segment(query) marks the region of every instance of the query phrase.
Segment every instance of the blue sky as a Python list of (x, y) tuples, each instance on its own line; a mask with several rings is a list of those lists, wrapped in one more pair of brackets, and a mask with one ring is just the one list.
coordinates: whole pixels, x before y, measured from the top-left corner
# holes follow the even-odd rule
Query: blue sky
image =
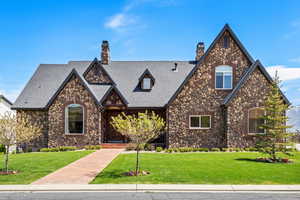
[(0, 91), (13, 102), (40, 63), (66, 63), (70, 60), (90, 60), (100, 55), (101, 40), (109, 40), (112, 60), (187, 60), (194, 59), (196, 42), (203, 41), (207, 48), (226, 22), (228, 22), (253, 57), (260, 60), (267, 68), (269, 72), (274, 73), (277, 69), (283, 82), (283, 89), (294, 105), (300, 105), (300, 0), (294, 0), (253, 0), (249, 1), (235, 0), (222, 1), (218, 0), (131, 0), (120, 1), (77, 0), (43, 1), (33, 0), (22, 1), (2, 0), (0, 6), (0, 70)]

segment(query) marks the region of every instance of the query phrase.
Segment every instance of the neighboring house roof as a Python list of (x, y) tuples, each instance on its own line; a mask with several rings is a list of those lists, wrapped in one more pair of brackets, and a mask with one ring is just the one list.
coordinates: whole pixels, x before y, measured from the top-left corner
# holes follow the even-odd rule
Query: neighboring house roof
[[(184, 61), (112, 61), (107, 65), (103, 65), (103, 67), (115, 83), (115, 86), (121, 95), (121, 98), (124, 98), (128, 104), (128, 107), (164, 107), (168, 101), (185, 78), (190, 71), (194, 68), (196, 62)], [(43, 109), (50, 105), (50, 100), (54, 98), (55, 94), (59, 91), (69, 75), (76, 72), (96, 99), (100, 102), (103, 97), (113, 85), (100, 85), (90, 84), (83, 78), (83, 74), (93, 61), (71, 61), (67, 64), (41, 64), (27, 84), (16, 101), (13, 106), (14, 109)], [(137, 85), (140, 77), (147, 68), (155, 79), (156, 83), (150, 92), (134, 91)], [(174, 63), (178, 63), (178, 72), (171, 71), (174, 67)]]
[(2, 100), (6, 102), (9, 106), (12, 106), (14, 104), (9, 100), (5, 97), (5, 96), (0, 94), (0, 100)]
[[(256, 62), (252, 64), (250, 68), (248, 69), (244, 75), (237, 84), (236, 86), (231, 93), (227, 96), (226, 97), (223, 102), (223, 105), (227, 106), (230, 102), (237, 94), (240, 89), (245, 83), (248, 79), (252, 73), (253, 72), (254, 72), (257, 67), (267, 79), (270, 83), (271, 82), (273, 81), (271, 77), (264, 67), (263, 66), (259, 60), (256, 61)], [(282, 92), (281, 89), (280, 91), (285, 102), (285, 103), (290, 104), (289, 100), (286, 97)]]

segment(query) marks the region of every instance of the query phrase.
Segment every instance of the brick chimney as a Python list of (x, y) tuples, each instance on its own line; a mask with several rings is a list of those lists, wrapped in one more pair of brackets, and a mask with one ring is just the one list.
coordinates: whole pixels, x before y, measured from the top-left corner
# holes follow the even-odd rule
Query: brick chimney
[(101, 63), (105, 65), (109, 64), (110, 60), (109, 44), (107, 40), (103, 40), (102, 42), (101, 49), (102, 49), (101, 54)]
[(199, 42), (196, 47), (196, 55), (195, 60), (197, 61), (201, 60), (200, 59), (204, 54), (205, 46), (203, 42)]

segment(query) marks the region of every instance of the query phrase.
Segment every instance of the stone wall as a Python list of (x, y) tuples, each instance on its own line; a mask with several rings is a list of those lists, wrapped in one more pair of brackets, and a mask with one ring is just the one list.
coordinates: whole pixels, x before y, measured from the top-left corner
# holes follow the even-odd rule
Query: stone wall
[(94, 63), (93, 66), (91, 66), (85, 74), (84, 77), (89, 83), (94, 84), (110, 84), (111, 82), (111, 81), (107, 74), (100, 65), (99, 63)]
[(263, 107), (265, 99), (270, 91), (270, 84), (261, 72), (257, 68), (250, 76), (249, 78), (243, 86), (238, 92), (235, 98), (232, 99), (227, 108), (227, 120), (228, 124), (227, 133), (227, 147), (239, 147), (241, 148), (246, 147), (250, 147), (255, 145), (255, 136), (248, 134), (248, 113), (249, 109), (257, 107)]
[[(77, 76), (73, 75), (69, 81), (61, 91), (55, 99), (52, 104), (49, 108), (49, 147), (64, 146), (76, 146), (91, 145), (95, 145), (99, 144), (100, 136), (100, 122), (101, 116), (99, 108), (91, 95), (85, 87)], [(79, 134), (75, 135), (69, 134), (65, 134), (65, 108), (70, 104), (81, 104), (84, 108), (84, 134)]]
[[(225, 32), (211, 50), (203, 62), (198, 67), (194, 74), (187, 82), (181, 91), (169, 106), (167, 112), (169, 124), (169, 133), (168, 135), (170, 147), (182, 147), (186, 146), (195, 147), (222, 147), (226, 146), (225, 133), (225, 118), (224, 113), (221, 107), (221, 104), (224, 99), (232, 90), (215, 90), (215, 67), (222, 65), (229, 65), (233, 67), (233, 88), (238, 81), (249, 67), (251, 63), (243, 53), (228, 32)], [(211, 115), (211, 128), (206, 130), (202, 129), (193, 130), (189, 129), (189, 115), (201, 115), (199, 114)], [(223, 39), (224, 35), (229, 36), (230, 43), (228, 48), (223, 48)]]
[(42, 148), (48, 146), (48, 111), (38, 110), (17, 110), (17, 118), (19, 114), (20, 115), (21, 112), (26, 115), (29, 119), (29, 121), (35, 124), (40, 127), (42, 132), (41, 136), (26, 144), (26, 148), (32, 148), (33, 150)]

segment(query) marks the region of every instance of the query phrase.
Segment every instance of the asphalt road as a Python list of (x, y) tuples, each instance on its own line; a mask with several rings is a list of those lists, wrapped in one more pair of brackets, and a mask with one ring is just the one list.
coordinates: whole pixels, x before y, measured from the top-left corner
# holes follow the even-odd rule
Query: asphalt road
[(185, 193), (181, 192), (179, 193), (171, 192), (173, 193), (162, 192), (158, 193), (130, 192), (32, 192), (20, 192), (12, 193), (7, 192), (5, 193), (1, 192), (0, 195), (0, 200), (97, 200), (161, 200), (213, 200), (296, 200), (300, 200), (300, 193), (251, 193), (225, 192), (195, 192)]

